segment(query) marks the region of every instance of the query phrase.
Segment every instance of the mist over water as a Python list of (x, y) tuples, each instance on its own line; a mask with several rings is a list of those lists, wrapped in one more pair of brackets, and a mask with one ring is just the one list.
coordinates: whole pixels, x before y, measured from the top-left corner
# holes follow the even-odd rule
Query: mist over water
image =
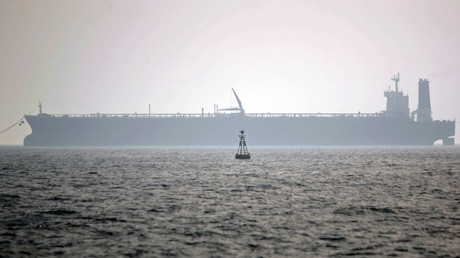
[(343, 256), (347, 255), (380, 256), (457, 256), (460, 252), (460, 148), (436, 147), (250, 148), (252, 160), (234, 160), (235, 148), (42, 148), (0, 147), (0, 249), (3, 256), (112, 256), (116, 255), (143, 256)]

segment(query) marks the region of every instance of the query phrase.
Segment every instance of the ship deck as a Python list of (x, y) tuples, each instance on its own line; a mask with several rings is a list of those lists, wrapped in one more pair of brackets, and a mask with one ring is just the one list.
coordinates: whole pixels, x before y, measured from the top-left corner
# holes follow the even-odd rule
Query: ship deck
[[(243, 116), (239, 113), (150, 113), (152, 114), (144, 113), (105, 113), (83, 114), (46, 114), (44, 113), (37, 116), (44, 116), (58, 118), (213, 118), (230, 117)], [(377, 113), (323, 113), (320, 112), (316, 113), (245, 113), (244, 116), (254, 118), (273, 118), (284, 117), (290, 118), (313, 117), (328, 117), (332, 118), (343, 117), (383, 117), (385, 116), (384, 112)]]

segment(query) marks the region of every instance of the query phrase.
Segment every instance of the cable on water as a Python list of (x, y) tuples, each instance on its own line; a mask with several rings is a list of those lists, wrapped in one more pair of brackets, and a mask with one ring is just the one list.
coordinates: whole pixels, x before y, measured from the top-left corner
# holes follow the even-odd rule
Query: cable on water
[(25, 123), (24, 121), (24, 117), (22, 117), (19, 121), (8, 127), (0, 131), (0, 135), (1, 135), (5, 133), (15, 126), (18, 125), (20, 126)]

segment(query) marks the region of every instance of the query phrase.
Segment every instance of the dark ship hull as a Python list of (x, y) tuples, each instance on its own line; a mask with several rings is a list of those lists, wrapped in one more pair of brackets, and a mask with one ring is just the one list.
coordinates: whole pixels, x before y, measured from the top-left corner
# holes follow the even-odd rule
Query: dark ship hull
[[(245, 114), (242, 103), (233, 89), (239, 108), (215, 109), (214, 114), (118, 114), (64, 115), (48, 115), (41, 112), (36, 116), (26, 115), (25, 118), (33, 130), (24, 140), (24, 146), (220, 146), (224, 145), (233, 146), (237, 140), (235, 133), (244, 128), (249, 134), (250, 145), (297, 146), (374, 146), (397, 145), (431, 145), (438, 140), (443, 140), (444, 145), (454, 145), (455, 121), (432, 121), (428, 80), (419, 79), (419, 107), (409, 115), (408, 96), (398, 90), (399, 74), (392, 77), (395, 82), (395, 91), (385, 91), (384, 95), (387, 99), (386, 112), (366, 114)], [(240, 111), (232, 114), (223, 114), (219, 111)]]
[(204, 146), (235, 145), (238, 139), (236, 133), (243, 128), (249, 133), (249, 144), (254, 145), (299, 146), (354, 146), (417, 145), (431, 145), (438, 140), (442, 140), (446, 143), (454, 140), (450, 138), (455, 132), (455, 121), (436, 121), (424, 123), (416, 122), (408, 118), (389, 118), (382, 115), (365, 115), (361, 114), (349, 115), (332, 115), (324, 117), (318, 116), (297, 114), (263, 115), (216, 115), (206, 116), (194, 115), (160, 116), (156, 117), (148, 116), (124, 116), (96, 115), (92, 117), (88, 116), (56, 116), (43, 114), (34, 116), (24, 116), (32, 129), (32, 133), (24, 139), (24, 146)]

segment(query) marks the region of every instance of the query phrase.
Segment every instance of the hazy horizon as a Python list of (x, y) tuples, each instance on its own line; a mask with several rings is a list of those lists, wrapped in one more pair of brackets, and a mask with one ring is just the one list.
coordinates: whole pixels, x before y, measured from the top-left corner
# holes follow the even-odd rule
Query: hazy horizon
[[(0, 131), (12, 125), (25, 114), (38, 114), (38, 100), (43, 103), (43, 112), (54, 114), (117, 113), (148, 113), (149, 103), (152, 113), (200, 113), (202, 107), (206, 113), (213, 112), (213, 104), (223, 107), (237, 106), (230, 89), (235, 88), (247, 112), (298, 113), (332, 112), (337, 113), (375, 113), (385, 109), (384, 90), (394, 86), (390, 76), (399, 72), (401, 77), (400, 87), (409, 97), (410, 111), (416, 110), (418, 99), (418, 79), (430, 79), (431, 104), (434, 119), (454, 119), (460, 116), (460, 89), (457, 83), (460, 79), (460, 1), (454, 1), (248, 1), (50, 1), (16, 1), (0, 0), (0, 107), (3, 111), (0, 117)], [(23, 138), (32, 131), (26, 123), (0, 136), (0, 144), (22, 144)]]

